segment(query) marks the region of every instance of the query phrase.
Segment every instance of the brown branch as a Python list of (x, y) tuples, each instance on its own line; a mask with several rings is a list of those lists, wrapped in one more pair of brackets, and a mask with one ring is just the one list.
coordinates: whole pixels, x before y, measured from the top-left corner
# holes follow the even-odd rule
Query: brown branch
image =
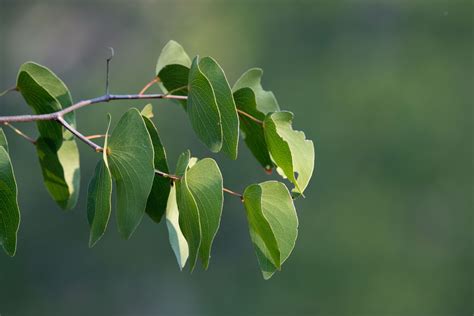
[(250, 114), (239, 109), (237, 109), (237, 112), (242, 115), (252, 120), (261, 125), (263, 125), (263, 121), (260, 120), (251, 115)]
[(109, 136), (107, 135), (102, 134), (99, 134), (95, 135), (85, 136), (86, 138), (90, 140), (95, 139), (104, 138)]
[(139, 95), (143, 95), (152, 85), (159, 82), (160, 81), (158, 77), (155, 77), (155, 78), (145, 85), (141, 91), (140, 90)]

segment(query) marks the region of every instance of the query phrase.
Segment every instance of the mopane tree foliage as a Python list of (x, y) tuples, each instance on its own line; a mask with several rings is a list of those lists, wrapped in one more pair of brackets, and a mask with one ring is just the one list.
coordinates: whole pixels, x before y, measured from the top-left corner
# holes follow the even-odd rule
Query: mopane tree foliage
[[(267, 280), (278, 270), (291, 254), (298, 234), (298, 220), (293, 201), (303, 195), (313, 174), (315, 155), (313, 142), (306, 139), (305, 133), (293, 129), (293, 113), (281, 110), (273, 92), (264, 90), (261, 84), (263, 70), (256, 68), (246, 71), (232, 87), (220, 65), (211, 57), (189, 57), (181, 45), (171, 40), (163, 49), (158, 59), (154, 79), (138, 94), (124, 95), (110, 94), (108, 87), (108, 58), (106, 92), (103, 96), (74, 103), (68, 88), (50, 69), (33, 62), (27, 62), (20, 67), (16, 85), (13, 89), (21, 94), (34, 113), (30, 115), (0, 116), (0, 123), (32, 143), (36, 148), (46, 188), (61, 209), (68, 210), (74, 208), (78, 200), (80, 180), (79, 152), (76, 142), (81, 140), (99, 154), (97, 165), (87, 188), (87, 216), (90, 227), (89, 247), (94, 247), (105, 233), (112, 211), (112, 191), (116, 190), (116, 215), (119, 233), (128, 240), (140, 224), (146, 213), (155, 223), (166, 222), (170, 244), (181, 270), (187, 264), (192, 272), (198, 259), (206, 270), (209, 265), (213, 241), (219, 229), (225, 193), (240, 198), (247, 216), (250, 235), (263, 276)], [(169, 163), (155, 123), (151, 103), (141, 110), (130, 108), (118, 121), (114, 129), (110, 131), (111, 115), (104, 119), (104, 135), (85, 136), (77, 128), (74, 112), (88, 105), (126, 99), (172, 99), (187, 113), (192, 127), (201, 141), (213, 153), (221, 152), (234, 161), (238, 158), (240, 136), (263, 168), (269, 174), (274, 168), (292, 186), (291, 192), (283, 182), (273, 181), (249, 185), (243, 194), (225, 188), (221, 172), (215, 160), (210, 158), (198, 159), (185, 150), (174, 165)], [(5, 132), (0, 128), (0, 243), (9, 256), (15, 256), (20, 218), (17, 187)], [(36, 122), (39, 135), (35, 140), (14, 126), (18, 122)], [(160, 85), (163, 94), (146, 94), (147, 89), (154, 84)], [(93, 139), (103, 138), (103, 146), (98, 145)]]

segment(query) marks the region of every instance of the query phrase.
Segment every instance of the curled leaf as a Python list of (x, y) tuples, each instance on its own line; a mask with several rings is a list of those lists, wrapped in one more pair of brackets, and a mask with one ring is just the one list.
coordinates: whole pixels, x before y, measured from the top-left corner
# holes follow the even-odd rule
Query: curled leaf
[(294, 191), (296, 195), (302, 194), (308, 185), (314, 170), (315, 152), (312, 140), (307, 140), (303, 132), (293, 130), (292, 126), (293, 114), (290, 112), (277, 112), (268, 114), (264, 122), (265, 138), (269, 148), (272, 158), (281, 171), (295, 186)]

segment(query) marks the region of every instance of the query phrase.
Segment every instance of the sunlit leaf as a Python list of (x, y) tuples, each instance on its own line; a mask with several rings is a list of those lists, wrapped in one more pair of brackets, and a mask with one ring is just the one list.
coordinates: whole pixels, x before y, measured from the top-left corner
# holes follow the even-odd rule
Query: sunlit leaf
[(79, 152), (76, 143), (74, 139), (69, 139), (63, 141), (58, 151), (53, 140), (41, 137), (36, 141), (36, 147), (45, 185), (51, 196), (61, 208), (66, 210), (74, 208), (77, 203), (79, 192), (80, 181), (79, 156)]
[[(160, 222), (162, 217), (166, 210), (166, 207), (170, 190), (170, 180), (156, 174), (154, 177), (152, 189), (148, 198), (146, 208), (147, 214), (156, 222)], [(169, 170), (165, 150), (161, 142), (157, 129), (151, 120), (145, 117), (144, 116), (144, 121), (152, 141), (154, 153), (154, 168), (165, 173), (169, 173)]]
[(187, 105), (187, 111), (193, 128), (197, 135), (206, 146), (213, 152), (218, 152), (221, 150), (223, 142), (223, 133), (221, 117), (217, 104), (215, 93), (210, 82), (201, 70), (199, 64), (199, 57), (196, 57), (193, 61), (189, 75), (189, 93)]
[(264, 90), (261, 84), (261, 79), (263, 75), (263, 70), (259, 68), (252, 68), (245, 72), (236, 82), (233, 87), (234, 92), (240, 89), (244, 88), (248, 88), (252, 89), (255, 95), (256, 99), (256, 104), (257, 110), (265, 114), (272, 112), (280, 111), (280, 108), (276, 99), (273, 92)]
[(296, 186), (293, 191), (297, 194), (303, 194), (311, 178), (314, 168), (315, 154), (313, 142), (311, 140), (307, 140), (303, 132), (293, 130), (292, 126), (293, 114), (290, 112), (275, 112), (267, 115), (264, 123), (265, 137), (273, 160), (286, 177)]
[(124, 238), (129, 239), (140, 223), (144, 215), (148, 197), (152, 188), (154, 176), (154, 154), (152, 142), (142, 117), (137, 109), (132, 108), (125, 113), (120, 120), (109, 138), (107, 150), (109, 166), (112, 176), (116, 183), (117, 195), (117, 221), (120, 232)]
[(178, 262), (179, 266), (182, 271), (185, 265), (189, 255), (189, 251), (188, 244), (183, 234), (179, 225), (179, 212), (176, 199), (176, 186), (172, 186), (167, 203), (166, 212), (166, 222), (168, 230), (169, 237), (169, 241)]
[(223, 140), (222, 151), (228, 155), (232, 159), (237, 159), (238, 153), (239, 129), (239, 119), (232, 92), (224, 72), (215, 60), (210, 57), (206, 57), (200, 60), (199, 65), (202, 72), (210, 82), (216, 99), (222, 122)]
[(20, 222), (20, 213), (18, 205), (17, 186), (11, 161), (8, 151), (7, 141), (1, 128), (0, 131), (0, 243), (9, 256), (14, 256), (16, 252), (17, 240), (17, 234)]
[(141, 115), (149, 119), (152, 119), (154, 117), (153, 108), (152, 104), (147, 104), (142, 110), (140, 113), (141, 113)]
[(181, 65), (185, 66), (189, 68), (191, 65), (191, 60), (187, 54), (182, 46), (174, 40), (170, 40), (163, 48), (157, 62), (156, 69), (156, 75), (158, 76), (162, 69), (169, 65)]
[(296, 240), (298, 232), (298, 220), (292, 199), (285, 185), (275, 181), (269, 181), (263, 183), (249, 186), (244, 193), (244, 200), (249, 226), (250, 235), (255, 248), (260, 267), (264, 278), (269, 279), (281, 266), (287, 259), (293, 250)]

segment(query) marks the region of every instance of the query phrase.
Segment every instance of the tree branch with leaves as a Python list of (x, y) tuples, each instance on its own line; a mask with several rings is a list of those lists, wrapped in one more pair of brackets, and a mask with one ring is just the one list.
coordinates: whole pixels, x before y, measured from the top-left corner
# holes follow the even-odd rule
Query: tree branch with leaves
[[(279, 270), (294, 248), (298, 231), (298, 220), (293, 201), (303, 195), (313, 173), (315, 157), (313, 142), (306, 139), (305, 134), (292, 128), (293, 113), (281, 110), (273, 93), (261, 88), (262, 69), (253, 68), (244, 73), (231, 88), (223, 70), (213, 58), (196, 56), (192, 61), (179, 43), (170, 41), (163, 49), (158, 59), (154, 78), (137, 94), (109, 94), (109, 58), (107, 62), (106, 94), (102, 96), (73, 103), (68, 87), (50, 69), (32, 62), (27, 62), (20, 67), (16, 86), (8, 91), (19, 91), (34, 113), (30, 115), (0, 116), (0, 123), (36, 146), (45, 185), (50, 195), (63, 210), (74, 209), (78, 199), (80, 182), (79, 151), (75, 140), (83, 142), (101, 155), (88, 187), (87, 198), (87, 215), (90, 226), (89, 246), (94, 247), (105, 233), (112, 211), (112, 190), (116, 190), (116, 211), (118, 230), (126, 240), (132, 236), (146, 214), (156, 223), (166, 221), (170, 243), (181, 269), (188, 263), (192, 272), (199, 258), (204, 269), (208, 269), (213, 241), (219, 229), (225, 193), (239, 198), (243, 203), (247, 216), (250, 234), (264, 278), (268, 279)], [(165, 150), (154, 122), (151, 103), (142, 110), (130, 108), (120, 119), (114, 129), (110, 132), (111, 115), (107, 116), (107, 127), (102, 135), (86, 136), (78, 130), (74, 113), (86, 106), (120, 100), (169, 99), (181, 105), (188, 115), (192, 127), (201, 141), (214, 153), (222, 152), (232, 160), (238, 159), (239, 140), (241, 133), (246, 144), (257, 160), (268, 173), (274, 169), (294, 186), (291, 193), (283, 182), (273, 181), (249, 185), (242, 194), (224, 187), (222, 175), (217, 163), (212, 158), (196, 159), (186, 150), (178, 159), (174, 173), (170, 171)], [(0, 127), (0, 243), (8, 255), (15, 256), (20, 218), (17, 188), (6, 136)], [(36, 139), (24, 133), (12, 124), (35, 121), (40, 135)], [(160, 86), (163, 94), (145, 94), (154, 83)], [(103, 138), (103, 145), (98, 145), (94, 140)]]

